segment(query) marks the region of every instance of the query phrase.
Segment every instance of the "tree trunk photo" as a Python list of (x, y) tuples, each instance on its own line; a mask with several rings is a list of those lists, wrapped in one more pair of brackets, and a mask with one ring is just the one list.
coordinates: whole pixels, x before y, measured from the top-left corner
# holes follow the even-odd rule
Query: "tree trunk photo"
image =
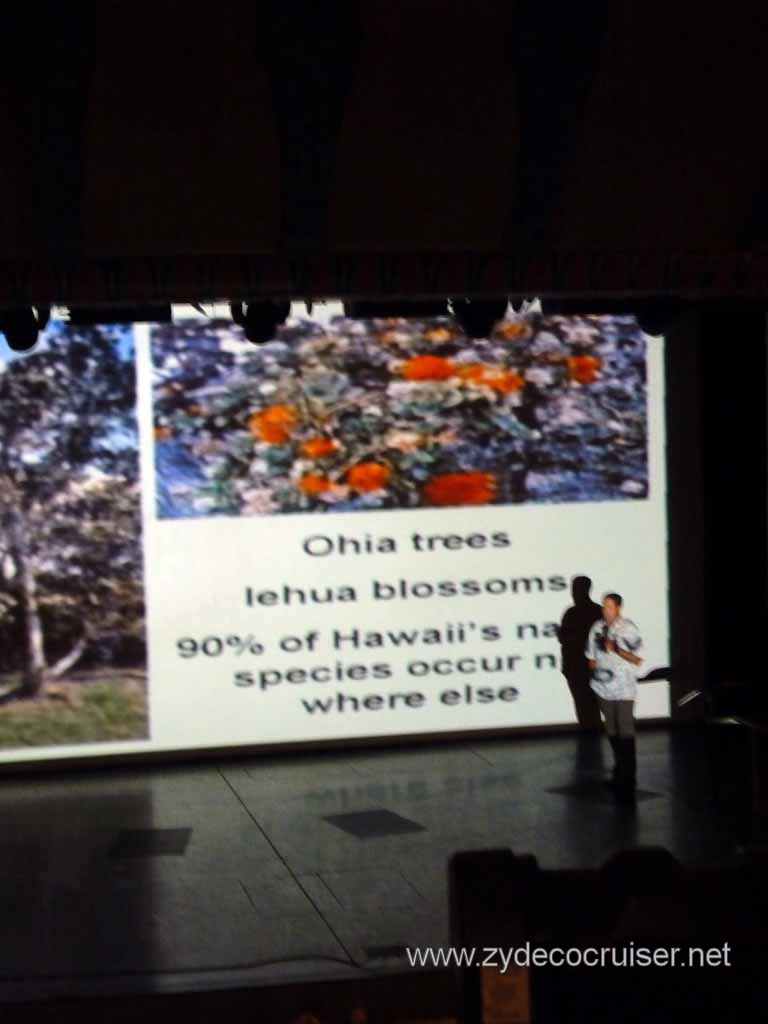
[(22, 695), (34, 699), (43, 699), (47, 667), (45, 658), (43, 626), (40, 614), (37, 592), (37, 583), (27, 540), (25, 518), (19, 508), (10, 509), (12, 545), (12, 557), (16, 567), (25, 624), (26, 653), (23, 680)]

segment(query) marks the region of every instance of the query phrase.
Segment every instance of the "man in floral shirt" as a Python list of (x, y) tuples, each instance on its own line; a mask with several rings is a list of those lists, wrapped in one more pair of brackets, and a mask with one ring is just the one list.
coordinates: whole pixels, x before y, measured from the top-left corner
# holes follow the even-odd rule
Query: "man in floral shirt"
[(621, 614), (623, 598), (615, 593), (609, 593), (604, 597), (602, 605), (602, 618), (597, 620), (590, 630), (585, 651), (591, 673), (591, 687), (597, 696), (606, 731), (614, 753), (615, 763), (612, 785), (620, 797), (631, 798), (635, 791), (636, 759), (634, 712), (637, 683), (637, 669), (642, 662), (643, 642), (636, 624)]

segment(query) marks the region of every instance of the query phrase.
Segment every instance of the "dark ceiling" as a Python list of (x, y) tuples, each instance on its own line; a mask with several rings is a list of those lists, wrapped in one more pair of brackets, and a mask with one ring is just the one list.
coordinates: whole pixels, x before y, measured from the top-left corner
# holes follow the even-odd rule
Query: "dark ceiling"
[(727, 6), (615, 2), (364, 0), (329, 3), (223, 0), (216, 4), (113, 2), (31, 4), (2, 12), (4, 58), (0, 63), (0, 129), (4, 143), (0, 169), (0, 302), (174, 298), (279, 292), (492, 291), (511, 287), (603, 292), (699, 290), (765, 294), (768, 284), (768, 209), (764, 194), (768, 139), (762, 125), (768, 8), (736, 1)]

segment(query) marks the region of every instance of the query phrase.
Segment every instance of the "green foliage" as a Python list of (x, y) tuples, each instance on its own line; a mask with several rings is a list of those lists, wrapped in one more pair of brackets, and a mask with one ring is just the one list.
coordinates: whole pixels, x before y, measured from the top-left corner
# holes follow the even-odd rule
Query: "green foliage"
[(46, 336), (44, 348), (28, 356), (11, 361), (0, 375), (0, 484), (5, 495), (15, 492), (25, 510), (50, 501), (88, 466), (107, 474), (137, 476), (136, 446), (118, 443), (121, 431), (135, 436), (135, 376), (132, 365), (120, 354), (120, 335), (101, 328), (55, 330)]
[(0, 746), (4, 749), (140, 739), (148, 736), (146, 697), (140, 689), (121, 685), (118, 678), (100, 683), (85, 684), (81, 703), (73, 705), (53, 702), (38, 704), (8, 705), (0, 709)]
[(69, 484), (58, 496), (53, 514), (44, 515), (38, 523), (33, 516), (30, 524), (35, 530), (37, 543), (39, 600), (41, 609), (57, 632), (78, 636), (86, 616), (90, 637), (97, 643), (111, 643), (122, 637), (141, 638), (144, 632), (144, 608), (141, 581), (141, 522), (139, 485), (120, 478), (107, 478)]

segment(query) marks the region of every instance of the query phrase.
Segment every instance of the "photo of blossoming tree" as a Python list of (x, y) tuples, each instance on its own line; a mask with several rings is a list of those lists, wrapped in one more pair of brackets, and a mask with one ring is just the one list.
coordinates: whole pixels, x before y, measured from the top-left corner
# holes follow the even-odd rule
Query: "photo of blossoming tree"
[(52, 321), (34, 351), (25, 356), (5, 349), (0, 364), (0, 749), (136, 739), (148, 736), (144, 599), (135, 361), (131, 328), (79, 327)]
[(646, 339), (634, 318), (611, 316), (567, 317), (512, 313), (481, 340), (467, 337), (453, 318), (354, 320), (340, 315), (324, 325), (311, 319), (289, 319), (271, 343), (251, 346), (236, 327), (222, 319), (153, 326), (154, 418), (158, 517), (163, 518), (522, 503), (635, 500), (648, 496), (646, 360)]

